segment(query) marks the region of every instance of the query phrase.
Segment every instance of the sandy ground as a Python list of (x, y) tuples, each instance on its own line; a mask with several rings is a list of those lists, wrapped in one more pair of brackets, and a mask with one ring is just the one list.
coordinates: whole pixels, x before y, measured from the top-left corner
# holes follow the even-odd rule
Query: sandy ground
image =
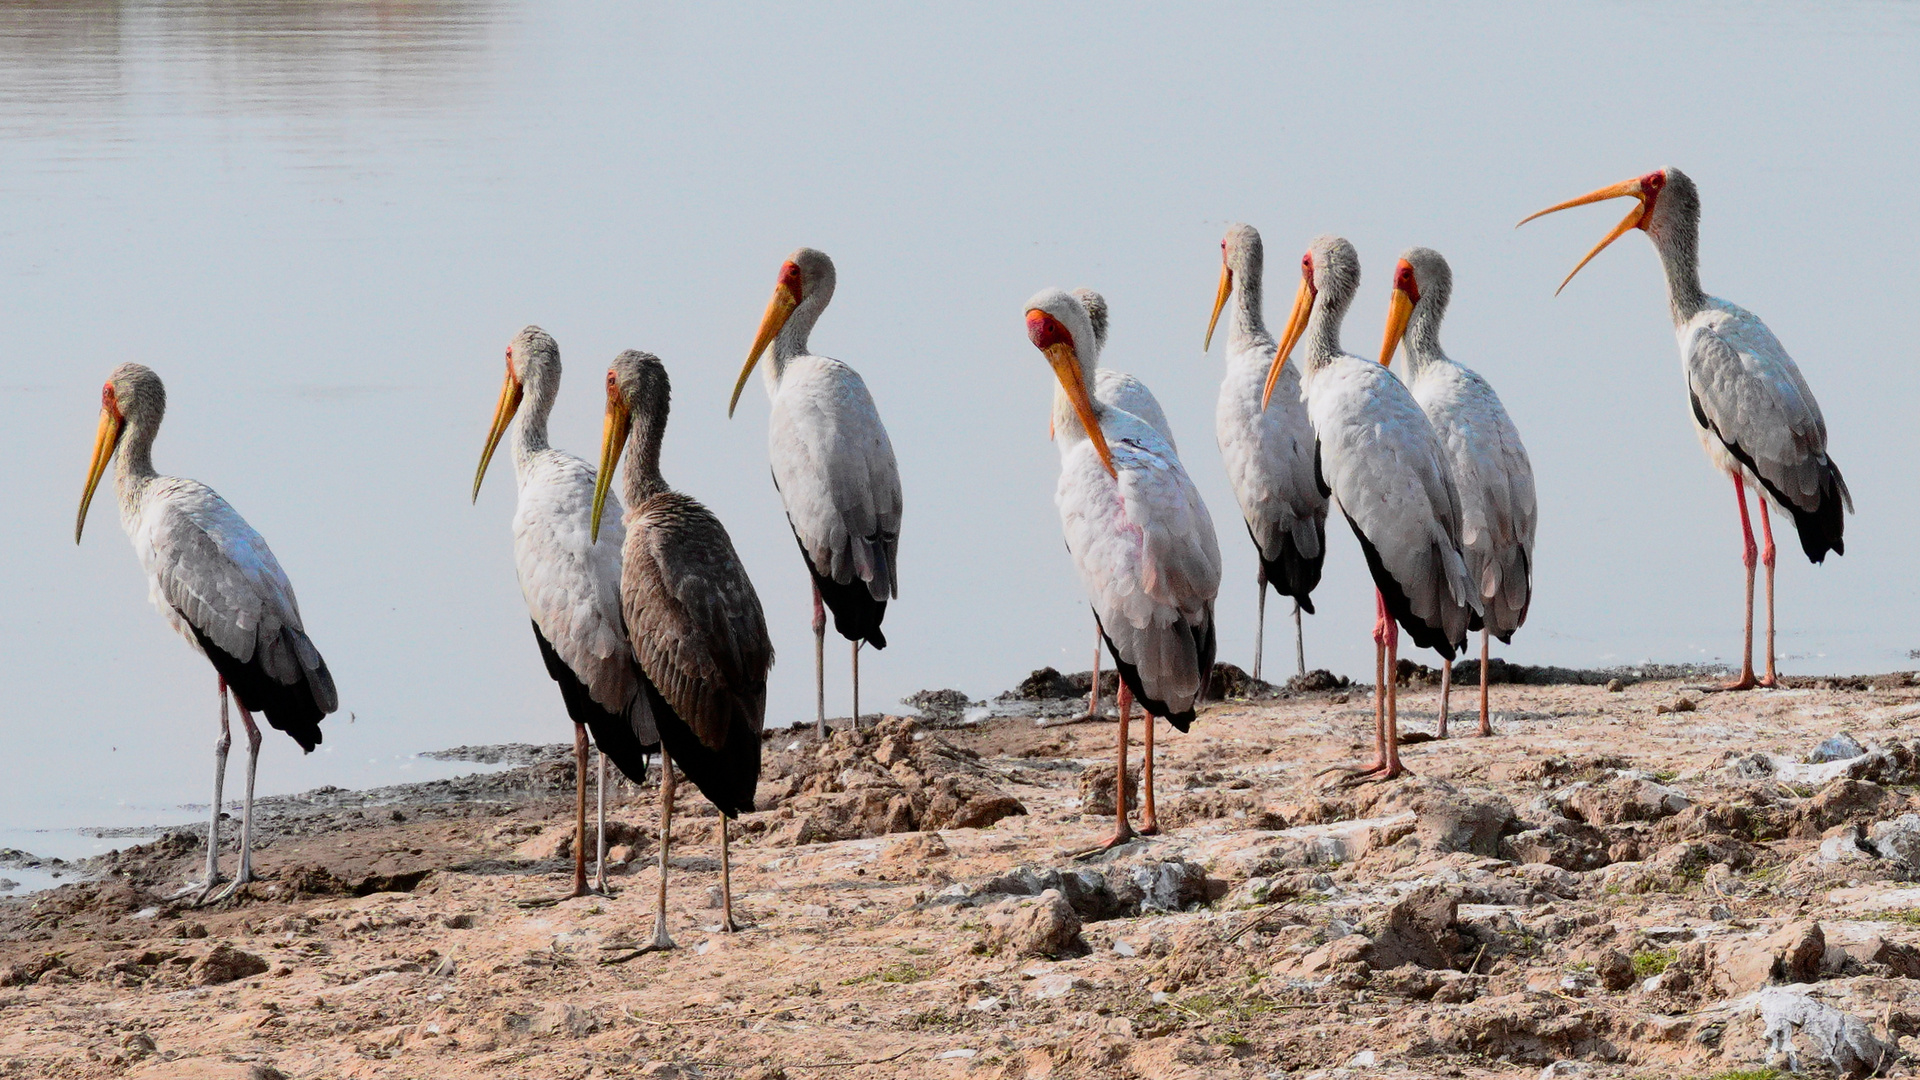
[[(1499, 736), (1407, 744), (1408, 779), (1350, 786), (1324, 768), (1361, 757), (1373, 723), (1367, 687), (1209, 705), (1187, 736), (1159, 727), (1158, 807), (1164, 835), (1079, 861), (1113, 824), (1087, 809), (1112, 798), (1112, 722), (1041, 726), (1022, 716), (947, 727), (890, 718), (864, 734), (771, 736), (759, 805), (736, 828), (732, 881), (742, 932), (719, 932), (716, 816), (695, 793), (675, 813), (669, 952), (646, 952), (656, 882), (653, 792), (619, 789), (614, 897), (562, 898), (570, 882), (571, 763), (558, 748), (520, 748), (522, 767), (479, 779), (367, 794), (328, 791), (270, 806), (257, 863), (265, 879), (225, 905), (191, 910), (162, 900), (204, 857), (199, 836), (186, 831), (100, 861), (100, 879), (0, 903), (0, 1075), (30, 1077), (1080, 1077), (1762, 1077), (1766, 1066), (1906, 1076), (1920, 1029), (1919, 817), (1904, 824), (1920, 769), (1906, 736), (1920, 712), (1920, 688), (1894, 674), (1727, 695), (1674, 681), (1494, 688)], [(1431, 731), (1435, 691), (1404, 689), (1403, 731)], [(1831, 764), (1806, 764), (1817, 743), (1844, 730), (1860, 742)]]

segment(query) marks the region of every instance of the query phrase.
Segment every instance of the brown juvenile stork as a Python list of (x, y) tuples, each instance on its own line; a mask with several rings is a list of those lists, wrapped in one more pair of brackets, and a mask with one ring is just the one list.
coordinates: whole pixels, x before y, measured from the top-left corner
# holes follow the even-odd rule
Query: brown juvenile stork
[(720, 811), (723, 928), (733, 931), (727, 820), (752, 809), (759, 775), (768, 675), (774, 656), (761, 603), (722, 523), (699, 502), (668, 487), (660, 471), (660, 454), (669, 411), (670, 383), (663, 363), (652, 354), (628, 349), (617, 357), (607, 373), (607, 405), (602, 453), (591, 511), (591, 533), (596, 537), (612, 478), (624, 446), (625, 545), (622, 555), (621, 596), (625, 622), (662, 747), (659, 872), (654, 949), (673, 949), (666, 918), (668, 852), (676, 763)]
[[(1561, 284), (1561, 289), (1602, 250), (1634, 227), (1646, 232), (1661, 257), (1697, 435), (1712, 464), (1732, 479), (1742, 527), (1745, 574), (1745, 623), (1741, 672), (1725, 689), (1738, 690), (1777, 685), (1774, 642), (1774, 594), (1775, 550), (1768, 508), (1770, 504), (1792, 517), (1806, 556), (1818, 565), (1829, 552), (1844, 554), (1844, 512), (1852, 513), (1851, 495), (1836, 463), (1827, 455), (1827, 431), (1822, 412), (1799, 369), (1772, 331), (1754, 314), (1703, 292), (1698, 273), (1699, 196), (1691, 179), (1671, 166), (1552, 206), (1527, 217), (1520, 224), (1560, 210), (1612, 198), (1632, 197), (1637, 204), (1580, 262)], [(1766, 675), (1757, 679), (1752, 665), (1753, 611), (1756, 555), (1766, 568), (1767, 612)], [(1757, 552), (1744, 493), (1749, 485), (1758, 490), (1765, 549)]]

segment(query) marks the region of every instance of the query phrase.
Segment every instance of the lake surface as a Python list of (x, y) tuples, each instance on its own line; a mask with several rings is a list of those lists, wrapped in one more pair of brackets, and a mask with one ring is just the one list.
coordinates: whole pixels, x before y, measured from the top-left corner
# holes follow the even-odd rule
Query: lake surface
[[(511, 335), (532, 321), (556, 335), (569, 369), (554, 418), (555, 443), (590, 457), (599, 445), (604, 365), (623, 347), (658, 352), (675, 380), (665, 471), (726, 521), (764, 600), (779, 650), (768, 723), (811, 719), (810, 591), (766, 468), (764, 392), (751, 386), (730, 422), (725, 401), (785, 253), (805, 243), (833, 254), (841, 280), (812, 342), (862, 371), (890, 426), (907, 505), (889, 649), (862, 657), (869, 710), (926, 686), (990, 696), (1040, 665), (1087, 666), (1091, 620), (1058, 536), (1046, 366), (1024, 338), (1022, 301), (1044, 285), (1098, 287), (1113, 306), (1111, 365), (1140, 374), (1160, 395), (1215, 518), (1228, 571), (1218, 608), (1222, 660), (1250, 663), (1254, 561), (1210, 436), (1222, 358), (1199, 350), (1227, 223), (1255, 223), (1269, 247), (1268, 321), (1283, 320), (1297, 254), (1321, 231), (1352, 238), (1367, 272), (1346, 333), (1355, 352), (1377, 347), (1393, 257), (1415, 243), (1446, 252), (1457, 278), (1447, 346), (1498, 386), (1530, 447), (1542, 500), (1535, 607), (1506, 657), (1567, 665), (1730, 660), (1739, 646), (1739, 529), (1725, 480), (1708, 469), (1691, 431), (1656, 256), (1642, 236), (1625, 237), (1555, 299), (1553, 287), (1625, 207), (1588, 208), (1513, 230), (1526, 212), (1667, 163), (1687, 169), (1702, 189), (1705, 286), (1765, 317), (1804, 367), (1857, 503), (1844, 556), (1816, 569), (1784, 543), (1778, 597), (1784, 670), (1797, 673), (1914, 667), (1919, 373), (1912, 332), (1920, 217), (1911, 210), (1920, 120), (1920, 9), (1909, 4), (1356, 7), (846, 9), (425, 2), (144, 3), (92, 0), (0, 5), (0, 434), (8, 512), (0, 517), (2, 825), (20, 830), (194, 818), (216, 725), (213, 672), (162, 624), (105, 492), (77, 549), (70, 536), (105, 373), (129, 358), (155, 367), (170, 389), (157, 467), (213, 484), (273, 543), (340, 685), (342, 708), (311, 758), (270, 732), (261, 792), (395, 782), (414, 752), (453, 744), (569, 738), (559, 699), (537, 656), (510, 563), (511, 462), (499, 460), (476, 507), (468, 493)], [(1309, 664), (1366, 677), (1374, 601), (1357, 545), (1337, 526), (1307, 642)], [(1291, 628), (1280, 603), (1269, 614), (1269, 672), (1291, 669)], [(829, 649), (829, 711), (848, 709), (845, 647)]]

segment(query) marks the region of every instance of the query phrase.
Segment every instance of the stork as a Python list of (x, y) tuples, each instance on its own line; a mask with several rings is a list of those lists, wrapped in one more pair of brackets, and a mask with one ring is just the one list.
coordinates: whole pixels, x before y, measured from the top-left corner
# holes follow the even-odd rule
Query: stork
[(1263, 394), (1270, 402), (1295, 343), (1305, 340), (1301, 388), (1316, 435), (1321, 485), (1341, 511), (1359, 542), (1376, 587), (1376, 759), (1357, 776), (1390, 780), (1406, 773), (1398, 754), (1397, 705), (1398, 630), (1403, 626), (1416, 646), (1434, 649), (1450, 662), (1464, 642), (1468, 622), (1477, 609), (1459, 548), (1460, 506), (1439, 440), (1410, 390), (1383, 365), (1341, 351), (1339, 326), (1359, 286), (1359, 263), (1352, 245), (1340, 237), (1316, 237), (1301, 260), (1301, 281), (1285, 332), (1272, 361)]
[[(1646, 233), (1661, 257), (1696, 432), (1712, 465), (1732, 479), (1742, 529), (1745, 576), (1745, 614), (1741, 671), (1724, 689), (1738, 690), (1779, 685), (1775, 664), (1774, 580), (1776, 556), (1768, 505), (1792, 517), (1805, 555), (1816, 565), (1829, 553), (1844, 554), (1844, 513), (1853, 513), (1852, 498), (1838, 467), (1827, 452), (1827, 430), (1822, 412), (1798, 367), (1769, 328), (1753, 313), (1703, 292), (1698, 276), (1699, 194), (1690, 177), (1670, 166), (1552, 206), (1522, 219), (1521, 224), (1564, 209), (1613, 198), (1631, 197), (1637, 205), (1569, 272), (1560, 289), (1614, 240), (1637, 227)], [(1766, 675), (1757, 678), (1752, 664), (1756, 554), (1766, 570)], [(1765, 547), (1757, 553), (1747, 506), (1746, 488), (1756, 488)]]
[[(1460, 549), (1483, 612), (1470, 621), (1468, 630), (1480, 630), (1479, 735), (1492, 735), (1488, 697), (1489, 634), (1510, 644), (1513, 632), (1524, 623), (1530, 605), (1537, 512), (1532, 466), (1516, 428), (1493, 387), (1482, 376), (1452, 360), (1439, 345), (1439, 328), (1450, 298), (1453, 277), (1445, 259), (1434, 250), (1418, 246), (1405, 252), (1397, 264), (1380, 362), (1388, 366), (1403, 338), (1406, 346), (1408, 385), (1441, 441), (1461, 506)], [(1452, 665), (1445, 665), (1437, 736), (1447, 738)]]
[(666, 918), (669, 838), (675, 787), (674, 762), (720, 811), (723, 929), (733, 931), (728, 844), (728, 819), (752, 810), (760, 769), (768, 674), (774, 658), (761, 603), (723, 525), (704, 505), (666, 485), (659, 460), (669, 410), (670, 384), (663, 363), (652, 354), (627, 349), (616, 358), (607, 374), (607, 401), (602, 454), (592, 501), (590, 535), (596, 540), (616, 466), (625, 447), (623, 483), (626, 510), (621, 585), (622, 608), (645, 694), (662, 744), (659, 879), (653, 949), (673, 949)]
[(1225, 346), (1226, 370), (1216, 408), (1216, 436), (1227, 472), (1256, 551), (1258, 607), (1253, 677), (1261, 678), (1264, 646), (1264, 607), (1268, 585), (1294, 600), (1297, 673), (1305, 675), (1302, 612), (1314, 613), (1311, 593), (1320, 580), (1325, 553), (1325, 525), (1329, 503), (1317, 483), (1314, 434), (1301, 393), (1298, 368), (1284, 368), (1271, 396), (1263, 389), (1277, 345), (1265, 327), (1262, 302), (1263, 248), (1259, 232), (1248, 224), (1231, 225), (1222, 241), (1221, 275), (1203, 349), (1208, 349), (1222, 310), (1233, 303)]
[(859, 727), (859, 651), (864, 642), (883, 649), (888, 642), (881, 628), (889, 599), (897, 597), (897, 553), (902, 503), (898, 469), (888, 434), (862, 377), (846, 363), (809, 352), (809, 333), (833, 295), (837, 276), (831, 258), (816, 249), (800, 248), (787, 258), (729, 402), (730, 418), (751, 373), (771, 347), (765, 382), (772, 404), (769, 416), (769, 455), (775, 484), (813, 582), (817, 735), (825, 736), (824, 646), (826, 609), (833, 612), (835, 630), (851, 642), (854, 729)]
[[(1062, 391), (1055, 396), (1054, 425), (1062, 465), (1055, 497), (1066, 542), (1121, 680), (1115, 832), (1103, 846), (1110, 848), (1133, 838), (1126, 789), (1130, 702), (1138, 699), (1149, 718), (1164, 717), (1179, 731), (1189, 730), (1212, 667), (1216, 645), (1213, 611), (1220, 575), (1220, 555), (1208, 509), (1171, 446), (1152, 427), (1133, 415), (1096, 401), (1088, 391), (1096, 376), (1099, 345), (1083, 301), (1059, 289), (1046, 289), (1026, 303), (1028, 337), (1047, 359)], [(1156, 827), (1150, 805), (1142, 825)]]
[[(657, 750), (659, 741), (624, 626), (620, 604), (620, 555), (624, 537), (620, 505), (614, 501), (615, 521), (605, 537), (594, 541), (587, 535), (596, 474), (588, 462), (549, 445), (548, 421), (560, 384), (561, 364), (557, 342), (540, 327), (529, 325), (518, 333), (507, 348), (505, 380), (472, 487), (475, 502), (495, 449), (525, 400), (512, 448), (518, 497), (513, 522), (515, 567), (541, 656), (573, 721), (576, 770), (576, 834), (573, 896), (606, 892), (606, 763), (609, 758), (637, 785), (645, 781), (645, 756)], [(587, 732), (601, 751), (596, 786), (597, 841), (596, 880), (590, 890), (585, 869)]]
[[(261, 734), (252, 717), (259, 712), (309, 753), (322, 741), (321, 720), (338, 708), (338, 695), (328, 667), (305, 630), (291, 583), (263, 538), (216, 491), (194, 480), (157, 475), (150, 453), (165, 411), (166, 393), (159, 376), (143, 365), (125, 362), (111, 371), (103, 387), (95, 444), (76, 523), (75, 542), (79, 544), (92, 497), (109, 462), (116, 458), (115, 487), (122, 524), (148, 577), (150, 599), (170, 625), (211, 662), (218, 675), (220, 719), (204, 881), (177, 894), (205, 904), (222, 900), (255, 878), (251, 861), (253, 803)], [(228, 887), (219, 890), (218, 850), (225, 770), (231, 741), (228, 707), (229, 690), (238, 707), (249, 749), (238, 867)]]

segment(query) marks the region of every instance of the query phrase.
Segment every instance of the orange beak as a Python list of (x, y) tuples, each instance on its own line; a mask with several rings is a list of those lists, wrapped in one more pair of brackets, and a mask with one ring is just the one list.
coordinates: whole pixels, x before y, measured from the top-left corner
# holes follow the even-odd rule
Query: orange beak
[[(1397, 348), (1403, 338), (1416, 300), (1397, 284), (1390, 298), (1389, 311), (1379, 361), (1384, 366), (1389, 366)], [(1396, 280), (1404, 272), (1410, 272), (1409, 264), (1403, 258), (1396, 269)]]
[(111, 407), (102, 407), (97, 428), (95, 444), (77, 516), (75, 536), (76, 544), (80, 542), (90, 503), (99, 482), (116, 449), (124, 428), (124, 421)]
[(625, 401), (613, 387), (609, 386), (608, 399), (603, 429), (603, 444), (600, 466), (596, 475), (590, 514), (590, 542), (597, 543), (598, 533), (606, 499), (620, 455), (628, 440), (631, 428), (630, 411)]
[(737, 380), (729, 403), (728, 416), (732, 416), (747, 380), (762, 355), (790, 318), (800, 300), (783, 279), (776, 287), (767, 307), (745, 364)]
[(1312, 284), (1303, 277), (1294, 302), (1282, 340), (1275, 354), (1263, 391), (1263, 409), (1269, 404), (1274, 387), (1289, 356), (1308, 323), (1315, 294)]
[(475, 502), (492, 457), (505, 431), (513, 419), (522, 400), (523, 387), (514, 374), (509, 362), (496, 412), (485, 443), (473, 485), (472, 498)]
[(1093, 444), (1097, 454), (1110, 475), (1117, 479), (1117, 471), (1113, 463), (1109, 447), (1100, 428), (1094, 406), (1083, 377), (1080, 361), (1072, 344), (1063, 341), (1045, 345), (1043, 352)]
[(1646, 211), (1647, 195), (1640, 177), (1597, 190), (1539, 211), (1523, 219), (1516, 227), (1548, 214), (1573, 207), (1620, 197), (1634, 197), (1637, 203), (1629, 212), (1571, 271), (1556, 290), (1556, 296), (1586, 264), (1612, 243), (1631, 229), (1642, 225)]
[(1231, 293), (1233, 282), (1231, 268), (1223, 262), (1216, 298), (1203, 345), (1203, 352), (1207, 351), (1219, 317)]

